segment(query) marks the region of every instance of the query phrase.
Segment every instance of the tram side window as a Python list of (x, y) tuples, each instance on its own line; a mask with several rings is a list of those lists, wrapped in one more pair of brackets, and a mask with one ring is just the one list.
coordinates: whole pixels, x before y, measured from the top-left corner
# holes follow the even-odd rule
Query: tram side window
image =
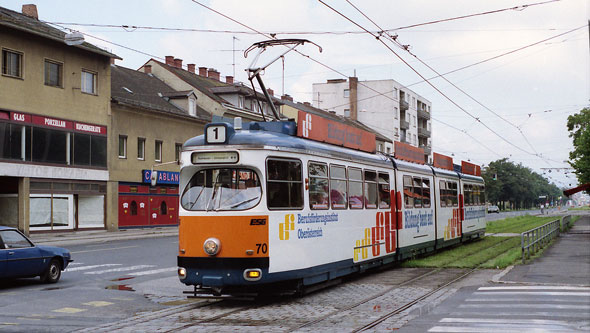
[(310, 180), (309, 189), (309, 200), (311, 209), (328, 209), (329, 197), (328, 170), (327, 165), (325, 164), (310, 162), (308, 166), (308, 172)]
[(383, 209), (384, 208), (390, 208), (390, 202), (391, 196), (390, 197), (389, 175), (386, 173), (379, 173), (379, 208)]
[(342, 166), (330, 165), (330, 200), (332, 209), (347, 209), (347, 192), (346, 169)]
[(298, 160), (267, 159), (267, 204), (269, 209), (276, 209), (303, 208), (303, 198), (302, 163)]
[(362, 170), (355, 168), (348, 168), (349, 176), (349, 182), (348, 187), (349, 185), (350, 207), (352, 209), (362, 209), (364, 204), (363, 195), (363, 185)]
[(467, 207), (468, 206), (472, 205), (472, 186), (467, 184), (465, 185), (464, 186), (464, 203)]
[(412, 177), (410, 176), (403, 176), (403, 184), (404, 190), (403, 188), (404, 196), (405, 208), (413, 208), (414, 206), (414, 199), (415, 197), (413, 188), (412, 184)]
[(486, 201), (485, 196), (485, 187), (483, 186), (479, 186), (480, 190), (480, 197), (479, 199), (480, 205), (484, 205)]
[(422, 183), (422, 179), (417, 177), (413, 177), (413, 183), (414, 203), (414, 207), (416, 208), (420, 208), (422, 207), (423, 199)]
[(424, 208), (429, 208), (430, 206), (430, 180), (428, 179), (422, 179), (422, 196), (423, 196), (422, 200), (422, 204)]
[(446, 207), (448, 206), (447, 201), (447, 195), (448, 191), (447, 186), (447, 182), (443, 180), (440, 180), (439, 183), (439, 190), (440, 206), (442, 207)]
[(365, 195), (364, 195), (366, 203), (365, 202), (366, 208), (370, 208), (373, 209), (377, 208), (377, 203), (378, 199), (377, 194), (377, 174), (375, 171), (365, 170), (364, 174), (365, 178)]

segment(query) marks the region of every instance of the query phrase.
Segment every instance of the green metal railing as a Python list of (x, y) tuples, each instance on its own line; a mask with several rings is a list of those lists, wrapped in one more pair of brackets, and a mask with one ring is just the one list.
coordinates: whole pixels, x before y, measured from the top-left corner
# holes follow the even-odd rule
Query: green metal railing
[(559, 219), (552, 221), (533, 229), (521, 233), (521, 241), (522, 263), (526, 263), (526, 258), (529, 258), (532, 252), (533, 254), (550, 243), (552, 239), (559, 236), (561, 231), (568, 231), (572, 224), (572, 218), (570, 214)]

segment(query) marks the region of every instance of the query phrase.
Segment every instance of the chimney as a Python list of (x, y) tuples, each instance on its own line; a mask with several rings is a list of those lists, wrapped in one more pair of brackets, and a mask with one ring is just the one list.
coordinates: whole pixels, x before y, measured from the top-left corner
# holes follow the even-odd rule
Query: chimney
[(111, 56), (110, 60), (110, 64), (113, 65), (115, 64), (115, 58), (112, 58)]
[(269, 94), (269, 95), (274, 96), (274, 91), (270, 88), (268, 88), (267, 91)]
[(174, 66), (174, 56), (167, 56), (166, 55), (165, 60), (166, 65), (173, 66)]
[(207, 77), (207, 67), (199, 67), (199, 76)]
[(145, 65), (144, 68), (144, 73), (149, 74), (153, 73), (152, 72), (152, 66), (150, 65)]
[(226, 78), (226, 83), (229, 84), (233, 84), (234, 82), (234, 77), (232, 76), (228, 76), (224, 77)]
[(35, 4), (26, 4), (22, 5), (22, 14), (31, 18), (38, 20), (38, 13), (37, 8)]
[(289, 101), (293, 102), (293, 98), (290, 95), (286, 94), (280, 97), (282, 98), (280, 99)]
[(358, 103), (357, 94), (358, 78), (356, 77), (349, 77), (349, 91), (350, 113), (350, 118), (353, 120), (358, 120), (358, 108), (357, 101)]
[(311, 103), (309, 102), (304, 102), (303, 104), (306, 106), (311, 106)]
[(182, 68), (182, 64), (183, 60), (178, 58), (175, 58), (174, 61), (174, 67), (181, 69)]
[(207, 74), (208, 77), (214, 79), (218, 81), (220, 80), (220, 73), (216, 70), (212, 68), (209, 68)]
[(195, 73), (195, 64), (187, 64), (187, 68), (189, 72), (194, 73)]

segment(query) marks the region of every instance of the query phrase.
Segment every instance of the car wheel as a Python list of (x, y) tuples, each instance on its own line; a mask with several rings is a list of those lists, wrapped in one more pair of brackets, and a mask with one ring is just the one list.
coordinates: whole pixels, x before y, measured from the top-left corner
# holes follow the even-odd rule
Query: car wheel
[(56, 283), (60, 279), (61, 273), (61, 266), (58, 260), (56, 259), (52, 259), (47, 269), (41, 276), (41, 281), (45, 283)]

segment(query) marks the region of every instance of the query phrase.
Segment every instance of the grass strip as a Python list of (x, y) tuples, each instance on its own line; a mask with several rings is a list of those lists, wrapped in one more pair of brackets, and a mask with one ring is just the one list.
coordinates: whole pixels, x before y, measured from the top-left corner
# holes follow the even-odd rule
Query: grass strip
[(486, 227), (486, 233), (521, 233), (528, 230), (535, 228), (542, 225), (554, 220), (559, 219), (559, 217), (539, 217), (535, 216), (525, 215), (524, 216), (512, 217), (500, 220), (487, 222)]

